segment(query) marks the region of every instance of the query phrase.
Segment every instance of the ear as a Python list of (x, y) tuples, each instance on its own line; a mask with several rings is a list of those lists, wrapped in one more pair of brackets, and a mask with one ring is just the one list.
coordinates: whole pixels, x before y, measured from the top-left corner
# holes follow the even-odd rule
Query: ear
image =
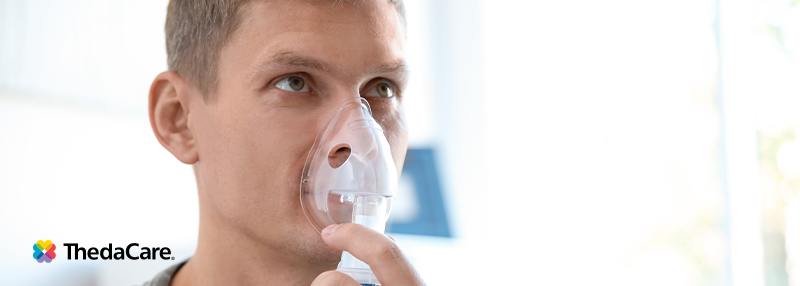
[(159, 143), (179, 160), (186, 164), (195, 164), (198, 160), (198, 153), (196, 149), (196, 138), (193, 133), (189, 108), (191, 97), (187, 94), (190, 90), (183, 79), (175, 73), (170, 71), (165, 71), (158, 75), (154, 80), (151, 86), (149, 96), (149, 115), (151, 126)]

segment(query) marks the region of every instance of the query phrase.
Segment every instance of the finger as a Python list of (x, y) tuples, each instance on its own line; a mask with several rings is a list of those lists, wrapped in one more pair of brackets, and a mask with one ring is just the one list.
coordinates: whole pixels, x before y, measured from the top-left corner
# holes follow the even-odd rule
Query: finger
[(386, 234), (387, 237), (391, 239), (391, 240), (396, 242), (396, 240), (393, 236), (387, 235)]
[(322, 233), (323, 240), (332, 247), (350, 252), (354, 256), (368, 264), (382, 285), (423, 285), (421, 278), (400, 249), (397, 244), (386, 236), (373, 230), (361, 225), (350, 223), (338, 225), (332, 225), (325, 228)]
[(315, 278), (311, 285), (312, 286), (363, 286), (345, 273), (331, 270), (324, 272)]

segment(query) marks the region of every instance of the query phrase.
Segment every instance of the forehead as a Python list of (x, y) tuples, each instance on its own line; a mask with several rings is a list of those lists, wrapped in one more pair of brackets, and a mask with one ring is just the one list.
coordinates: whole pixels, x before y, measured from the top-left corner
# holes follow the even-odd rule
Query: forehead
[(311, 56), (324, 59), (339, 70), (368, 69), (377, 61), (396, 62), (403, 59), (402, 48), (405, 38), (405, 33), (401, 17), (394, 4), (387, 0), (362, 0), (340, 3), (333, 1), (255, 1), (247, 4), (242, 9), (240, 25), (223, 50), (221, 58), (229, 57), (235, 60), (262, 61), (273, 58), (280, 53), (291, 53)]
[(388, 28), (393, 29), (401, 18), (396, 5), (390, 0), (276, 0), (270, 1), (250, 1), (243, 6), (240, 14), (244, 22), (256, 23), (264, 23), (256, 20), (270, 20), (272, 26), (276, 28), (319, 29), (335, 30), (331, 25), (349, 24), (373, 28), (374, 36)]

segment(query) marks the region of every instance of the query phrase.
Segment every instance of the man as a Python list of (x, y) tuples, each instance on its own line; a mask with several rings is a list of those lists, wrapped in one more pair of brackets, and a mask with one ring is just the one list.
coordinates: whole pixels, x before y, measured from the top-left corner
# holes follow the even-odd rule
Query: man
[(401, 170), (407, 147), (407, 133), (400, 109), (407, 76), (404, 58), (405, 25), (402, 4), (392, 0), (316, 1), (306, 0), (264, 1), (210, 0), (171, 0), (168, 8), (166, 30), (169, 70), (158, 75), (151, 86), (149, 109), (151, 124), (158, 141), (181, 162), (192, 165), (197, 180), (200, 209), (200, 224), (197, 250), (192, 258), (166, 270), (149, 283), (153, 285), (360, 285), (347, 275), (334, 271), (343, 249), (368, 263), (383, 285), (423, 285), (422, 281), (394, 242), (382, 234), (356, 224), (330, 225), (319, 234), (306, 219), (299, 201), (299, 183), (305, 160), (319, 130), (323, 128), (334, 107), (347, 98), (362, 96), (369, 101), (375, 119), (384, 129), (397, 170)]

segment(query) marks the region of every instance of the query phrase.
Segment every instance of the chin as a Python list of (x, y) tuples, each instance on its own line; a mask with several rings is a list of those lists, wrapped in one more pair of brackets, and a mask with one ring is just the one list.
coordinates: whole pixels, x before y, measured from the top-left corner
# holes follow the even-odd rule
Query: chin
[(293, 249), (295, 253), (301, 255), (312, 263), (325, 264), (331, 264), (334, 268), (341, 258), (342, 251), (330, 247), (323, 241), (320, 235), (307, 221), (307, 227), (299, 230), (285, 239), (286, 249)]

